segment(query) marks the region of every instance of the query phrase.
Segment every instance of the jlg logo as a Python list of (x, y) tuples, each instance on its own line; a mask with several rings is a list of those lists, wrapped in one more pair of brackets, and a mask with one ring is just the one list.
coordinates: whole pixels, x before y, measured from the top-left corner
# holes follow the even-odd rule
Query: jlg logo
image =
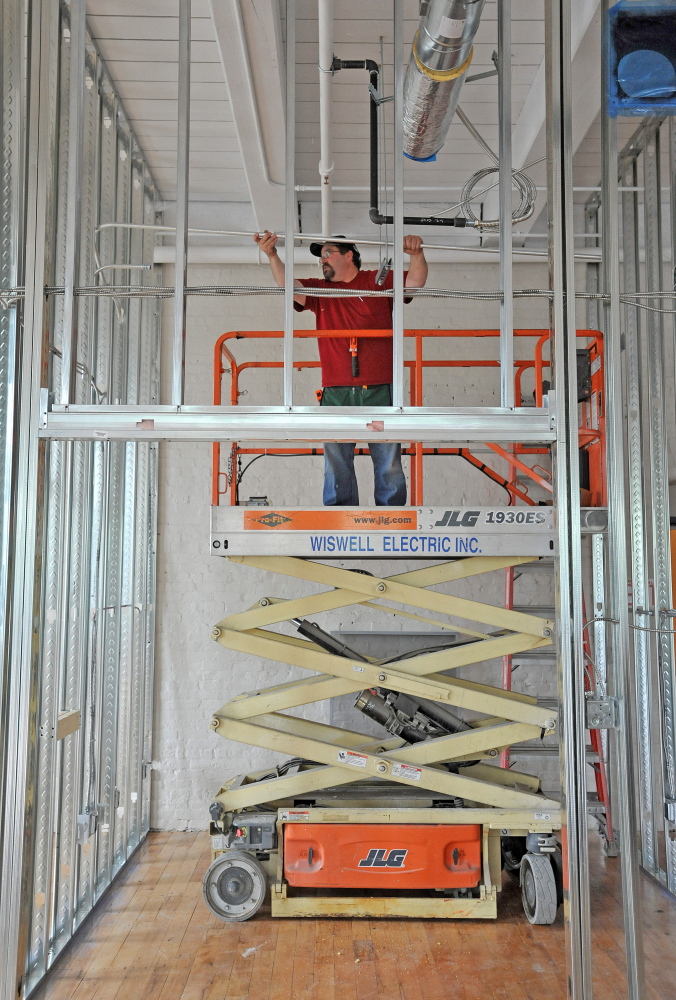
[(359, 861), (359, 867), (381, 867), (400, 868), (404, 867), (404, 861), (408, 851), (407, 849), (393, 849), (388, 852), (384, 849), (371, 849), (368, 853), (367, 857)]
[(472, 527), (476, 525), (481, 513), (480, 511), (472, 510), (468, 510), (463, 513), (462, 518), (460, 518), (461, 511), (457, 510), (454, 510), (445, 512), (441, 520), (435, 522), (435, 526), (444, 527)]

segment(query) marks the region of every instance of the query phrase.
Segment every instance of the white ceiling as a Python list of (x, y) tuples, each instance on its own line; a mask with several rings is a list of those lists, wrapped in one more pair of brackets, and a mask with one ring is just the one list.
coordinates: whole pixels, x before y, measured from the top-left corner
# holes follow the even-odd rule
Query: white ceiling
[[(176, 186), (178, 39), (177, 3), (165, 0), (87, 0), (88, 24), (103, 56), (145, 154), (165, 199), (174, 200)], [(248, 199), (248, 186), (208, 0), (193, 0), (190, 189), (192, 200)]]
[[(234, 227), (281, 227), (283, 214), (284, 115), (283, 110), (283, 0), (193, 0), (190, 190), (192, 223)], [(166, 201), (175, 199), (178, 31), (178, 0), (88, 0), (88, 22)], [(544, 116), (544, 0), (512, 0), (512, 116), (515, 166), (545, 155)], [(591, 186), (599, 180), (600, 6), (598, 0), (573, 0), (574, 104), (575, 184)], [(317, 0), (297, 0), (296, 184), (318, 185), (319, 115)], [(365, 71), (339, 71), (334, 77), (333, 126), (334, 186), (368, 186), (368, 81)], [(456, 118), (435, 164), (405, 163), (405, 184), (450, 189), (406, 194), (410, 210), (419, 205), (438, 210), (456, 202), (459, 189), (475, 170), (491, 165), (487, 156)], [(381, 92), (393, 92), (392, 0), (338, 0), (335, 5), (334, 53), (343, 59), (381, 59), (381, 35), (385, 69)], [(497, 77), (464, 84), (460, 105), (490, 145), (498, 149)], [(486, 0), (469, 75), (493, 70), (491, 54), (497, 47), (497, 1)], [(365, 210), (368, 192), (336, 192), (336, 224), (349, 225), (352, 233), (374, 235)], [(305, 231), (318, 229), (318, 193), (304, 192), (301, 196)], [(418, 23), (418, 0), (405, 0), (405, 59)], [(545, 185), (545, 166), (543, 162), (529, 171), (538, 185)], [(636, 121), (620, 120), (621, 141), (635, 130)], [(476, 242), (476, 233), (455, 231), (453, 240)], [(496, 214), (495, 195), (486, 198), (485, 214)], [(539, 196), (538, 212), (544, 205), (544, 195)]]

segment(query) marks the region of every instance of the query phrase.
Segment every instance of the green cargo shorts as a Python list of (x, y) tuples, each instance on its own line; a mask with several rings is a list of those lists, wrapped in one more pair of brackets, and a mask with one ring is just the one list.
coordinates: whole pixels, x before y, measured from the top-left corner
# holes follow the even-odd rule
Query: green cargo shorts
[(392, 406), (392, 388), (389, 383), (369, 386), (337, 386), (325, 387), (322, 392), (321, 406)]

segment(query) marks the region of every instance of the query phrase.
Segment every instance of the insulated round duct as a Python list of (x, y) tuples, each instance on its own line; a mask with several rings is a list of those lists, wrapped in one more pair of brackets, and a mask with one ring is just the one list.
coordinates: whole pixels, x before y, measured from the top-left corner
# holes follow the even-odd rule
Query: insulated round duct
[(443, 145), (455, 111), (464, 79), (472, 58), (472, 44), (479, 26), (484, 0), (430, 0), (426, 14), (422, 17), (413, 44), (404, 84), (404, 108), (403, 125), (405, 154), (413, 159), (426, 160), (434, 156)]

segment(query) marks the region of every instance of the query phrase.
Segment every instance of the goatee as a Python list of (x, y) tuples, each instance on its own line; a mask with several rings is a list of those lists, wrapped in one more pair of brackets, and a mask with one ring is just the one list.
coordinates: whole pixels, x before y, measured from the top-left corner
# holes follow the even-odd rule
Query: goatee
[(330, 265), (326, 264), (322, 267), (324, 279), (330, 281), (335, 277), (335, 271)]

